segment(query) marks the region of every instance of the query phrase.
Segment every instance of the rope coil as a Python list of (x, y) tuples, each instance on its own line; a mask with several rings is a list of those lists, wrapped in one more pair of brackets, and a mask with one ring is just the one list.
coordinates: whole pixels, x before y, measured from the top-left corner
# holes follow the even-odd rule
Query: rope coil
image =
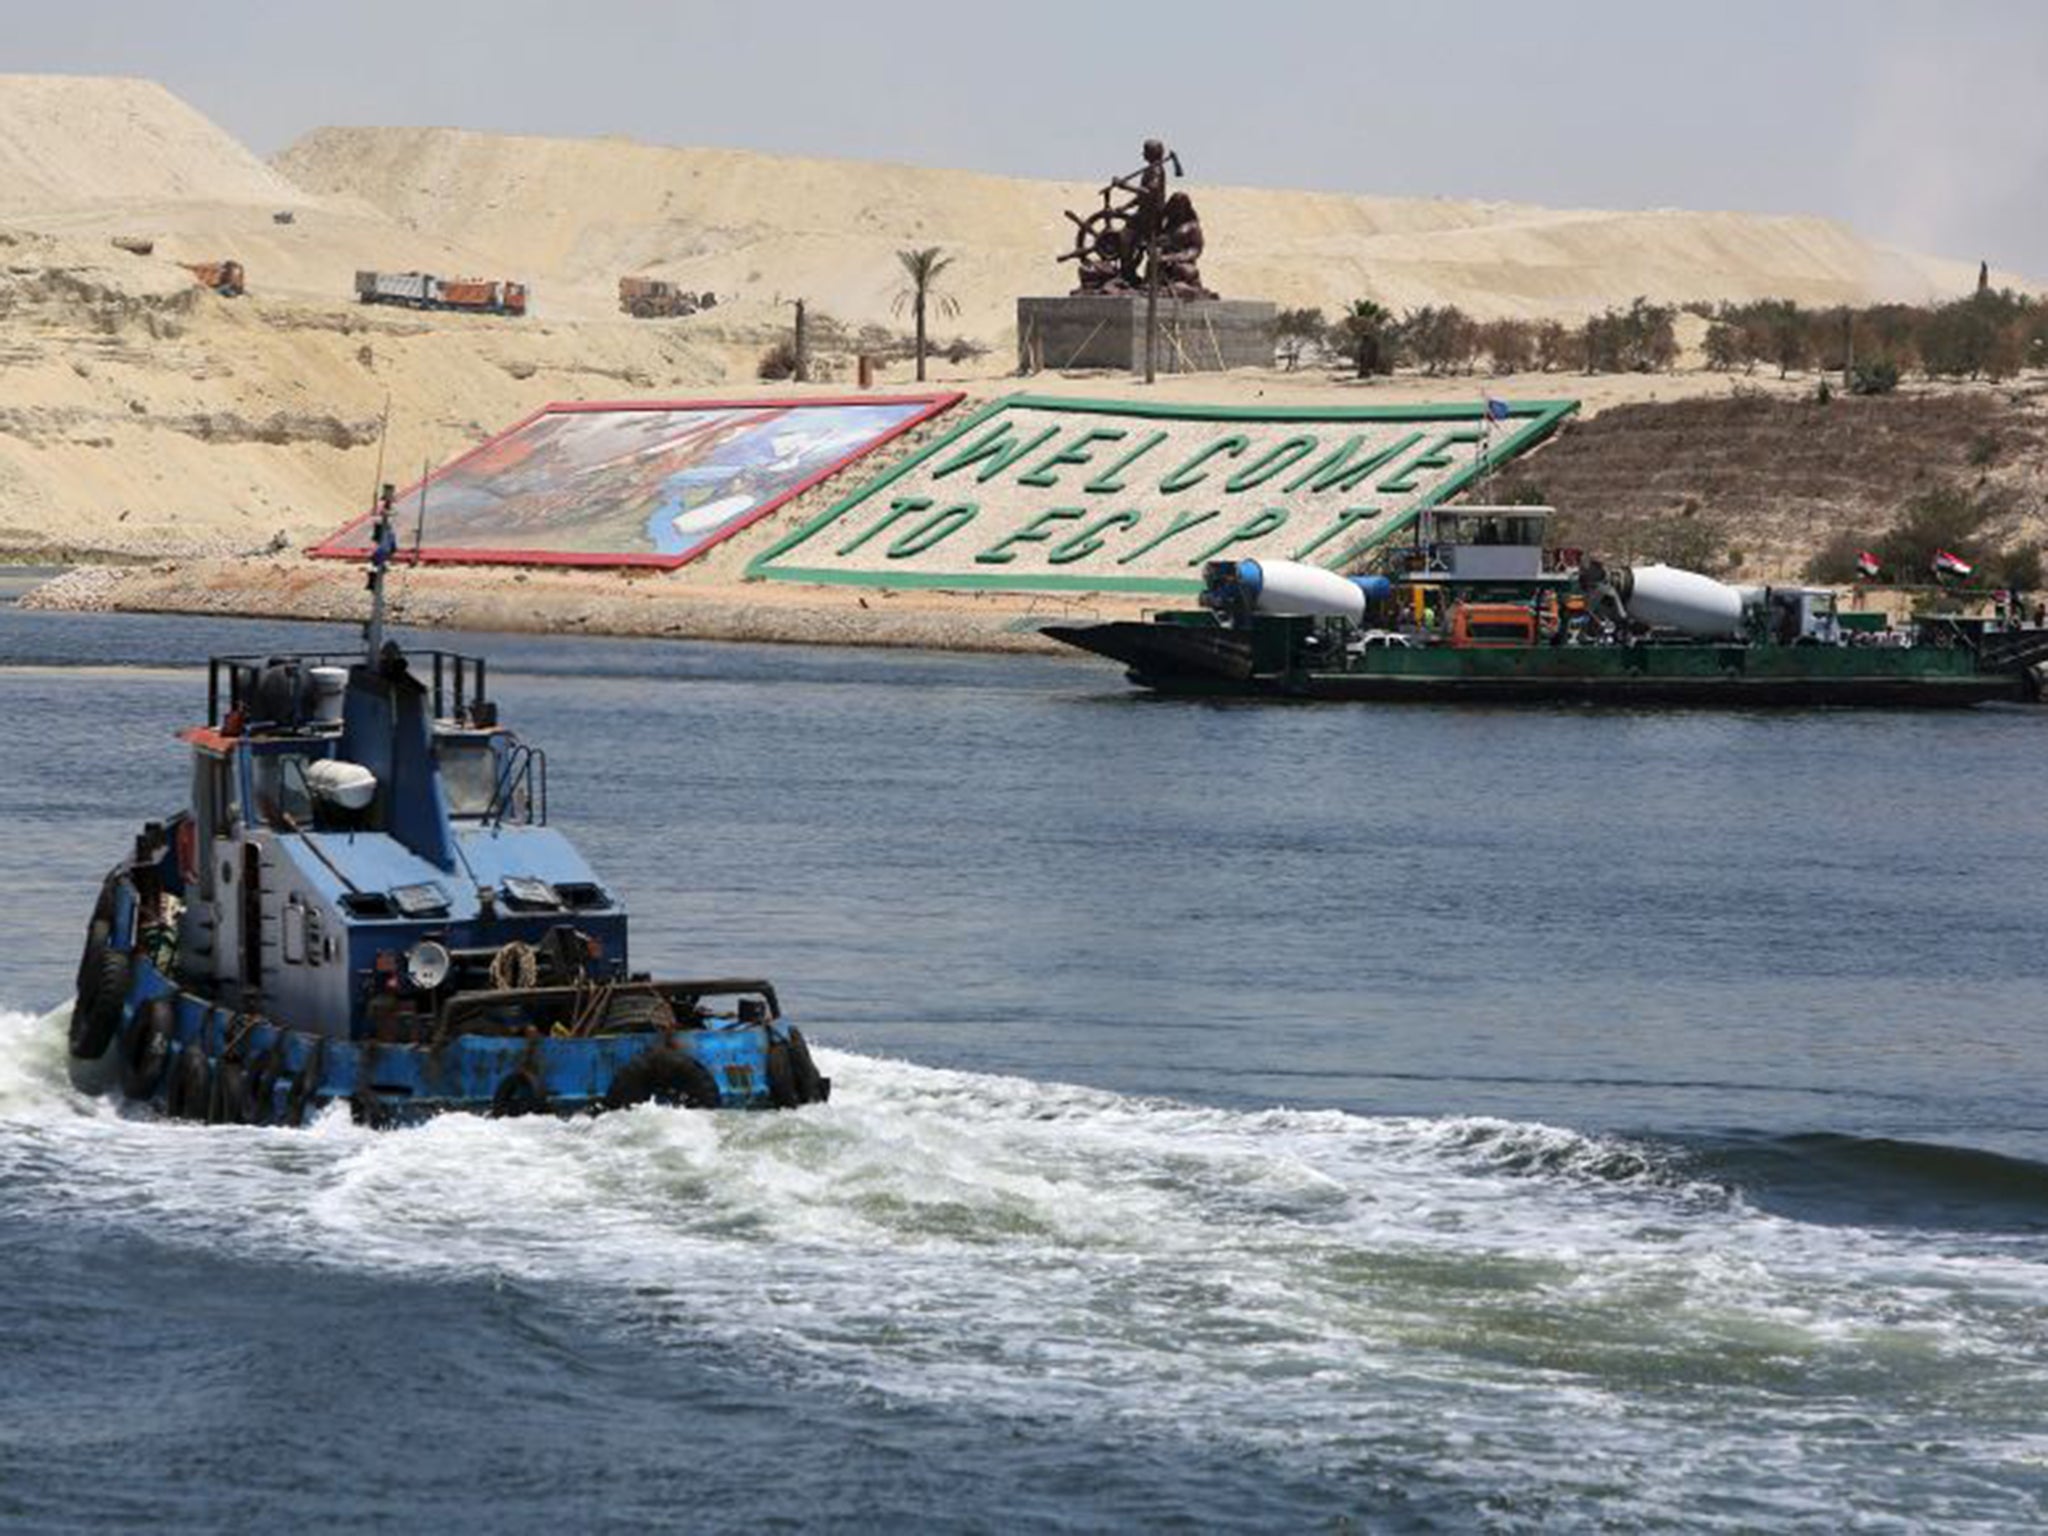
[(493, 989), (502, 991), (531, 989), (538, 979), (538, 956), (534, 947), (521, 940), (511, 940), (501, 947), (493, 958), (489, 970), (489, 976)]

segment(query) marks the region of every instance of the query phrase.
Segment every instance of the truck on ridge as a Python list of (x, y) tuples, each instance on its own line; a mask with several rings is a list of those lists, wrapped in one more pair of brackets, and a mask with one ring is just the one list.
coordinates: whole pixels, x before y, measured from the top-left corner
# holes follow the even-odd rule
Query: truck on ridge
[(392, 304), (419, 309), (443, 309), (520, 316), (527, 312), (527, 288), (523, 282), (472, 278), (442, 278), (419, 272), (388, 273), (360, 270), (355, 273), (355, 291), (359, 302)]

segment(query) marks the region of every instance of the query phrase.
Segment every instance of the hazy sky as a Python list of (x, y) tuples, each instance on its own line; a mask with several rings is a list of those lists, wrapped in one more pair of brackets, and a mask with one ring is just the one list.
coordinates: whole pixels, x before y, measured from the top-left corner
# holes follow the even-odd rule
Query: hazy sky
[(1144, 135), (1166, 136), (1197, 180), (1393, 194), (1511, 199), (1563, 206), (1723, 208), (1836, 215), (1885, 241), (2048, 277), (2048, 0), (1724, 0), (1718, 4), (1561, 0), (1527, 5), (1330, 0), (1012, 5), (627, 3), (623, 0), (321, 0), (315, 4), (0, 0), (0, 70), (139, 74), (159, 80), (264, 154), (319, 124), (437, 124), (551, 135), (621, 134), (659, 143), (732, 146), (1089, 180), (1126, 168)]

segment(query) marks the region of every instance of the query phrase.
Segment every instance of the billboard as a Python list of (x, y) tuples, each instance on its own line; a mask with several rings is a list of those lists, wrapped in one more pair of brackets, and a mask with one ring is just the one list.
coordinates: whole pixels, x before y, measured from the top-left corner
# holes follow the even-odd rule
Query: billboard
[[(958, 401), (958, 393), (835, 399), (554, 404), (546, 407), (409, 488), (400, 501), (401, 546), (428, 561), (676, 567)], [(371, 518), (365, 514), (312, 550), (315, 555), (358, 558), (368, 554)], [(424, 488), (423, 534), (414, 527)]]
[(1282, 558), (1346, 570), (1430, 506), (1481, 486), (1489, 472), (1531, 447), (1577, 407), (1574, 401), (1476, 401), (1375, 407), (1307, 406), (1238, 408), (1015, 395), (994, 402), (773, 544), (748, 565), (750, 576), (882, 586), (1181, 593), (1198, 589), (1203, 562), (1220, 556)]

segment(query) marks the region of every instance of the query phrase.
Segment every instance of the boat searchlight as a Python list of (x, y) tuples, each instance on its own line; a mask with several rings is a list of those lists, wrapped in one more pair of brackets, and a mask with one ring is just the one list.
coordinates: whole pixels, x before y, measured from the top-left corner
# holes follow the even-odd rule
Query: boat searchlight
[(422, 940), (406, 951), (404, 957), (405, 973), (412, 986), (421, 992), (430, 992), (445, 982), (452, 968), (451, 954), (444, 945), (434, 940)]

